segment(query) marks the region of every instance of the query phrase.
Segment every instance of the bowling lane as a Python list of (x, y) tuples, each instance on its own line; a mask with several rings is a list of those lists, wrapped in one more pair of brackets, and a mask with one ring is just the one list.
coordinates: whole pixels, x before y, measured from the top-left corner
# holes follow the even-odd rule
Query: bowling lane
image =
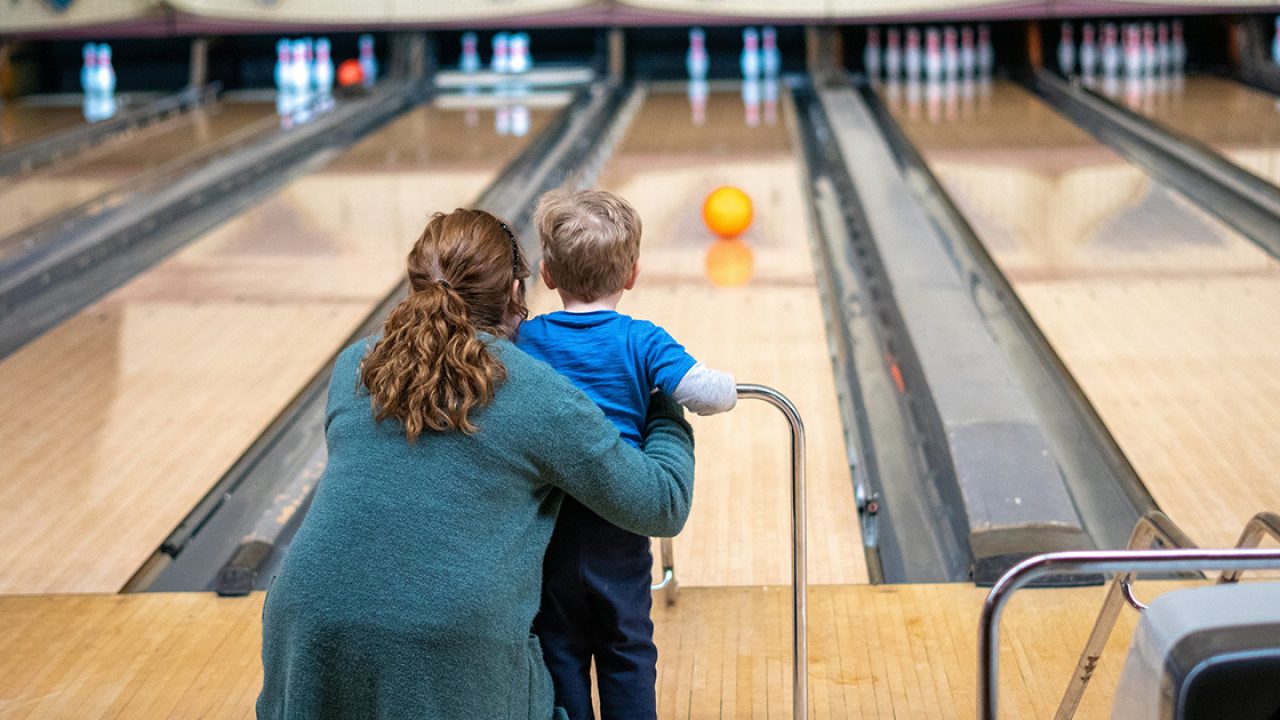
[(1280, 184), (1280, 101), (1276, 97), (1226, 78), (1195, 75), (1185, 78), (1179, 76), (1135, 83), (1127, 81), (1122, 85), (1113, 84), (1104, 88), (1115, 100), (1173, 130), (1209, 146), (1235, 163), (1274, 184)]
[(117, 592), (187, 513), (403, 274), (404, 257), (430, 212), (467, 205), (547, 121), (555, 110), (533, 110), (529, 137), (495, 136), (492, 110), (471, 115), (424, 107), (408, 113), (316, 172), (293, 181), (270, 198), (204, 236), (0, 363), (0, 412), (7, 429), (0, 440), (0, 593)]
[(1199, 543), (1215, 546), (1231, 544), (1246, 520), (1258, 510), (1280, 507), (1280, 374), (1280, 263), (1178, 194), (1169, 192), (1016, 85), (998, 82), (970, 102), (960, 101), (954, 113), (920, 111), (901, 104), (893, 108), (895, 116), (980, 238), (1107, 425), (1161, 507)]
[[(712, 91), (707, 99), (704, 126), (691, 124), (689, 100), (681, 92), (651, 92), (600, 180), (601, 187), (625, 196), (642, 216), (641, 273), (636, 289), (624, 295), (619, 311), (661, 324), (699, 360), (734, 373), (739, 381), (771, 384), (794, 400), (808, 427), (809, 578), (812, 583), (866, 582), (866, 573), (832, 370), (808, 240), (807, 214), (797, 150), (778, 110), (763, 109), (756, 128), (744, 124), (744, 104), (736, 91)], [(690, 418), (696, 430), (697, 476), (692, 515), (675, 544), (677, 575), (682, 586), (786, 584), (790, 582), (790, 459), (788, 427), (775, 408), (750, 400), (726, 415)], [(755, 222), (740, 241), (716, 241), (701, 220), (701, 202), (711, 190), (727, 183), (743, 188), (755, 201)], [(530, 295), (534, 313), (561, 309), (558, 298), (541, 286)], [(744, 285), (720, 287), (742, 279), (753, 270)]]
[(0, 104), (0, 152), (19, 144), (35, 140), (85, 123), (83, 109), (78, 105), (52, 105), (36, 104), (20, 101)]
[[(273, 104), (222, 102), (208, 107), (194, 109), (179, 116), (125, 135), (66, 160), (14, 179), (0, 189), (0, 238), (113, 190), (127, 187), (148, 172), (205, 157), (228, 144), (246, 142), (275, 128)], [(0, 259), (13, 250), (0, 243)]]

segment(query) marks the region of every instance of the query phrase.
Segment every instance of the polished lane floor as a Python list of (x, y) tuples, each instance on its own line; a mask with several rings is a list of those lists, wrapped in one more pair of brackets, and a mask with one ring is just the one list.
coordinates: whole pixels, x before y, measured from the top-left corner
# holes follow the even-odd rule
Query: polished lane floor
[(320, 170), (295, 181), (0, 362), (0, 415), (7, 423), (0, 444), (0, 593), (119, 591), (170, 532), (403, 275), (404, 257), (431, 212), (468, 204), (545, 123), (552, 111), (534, 111), (529, 136), (496, 135), (491, 111), (472, 115), (424, 107), (406, 114)]
[(1228, 546), (1254, 511), (1280, 508), (1280, 373), (1280, 263), (1181, 196), (1162, 187), (1018, 86), (998, 81), (969, 95), (945, 93), (935, 113), (926, 100), (915, 106), (904, 100), (893, 105), (895, 116), (1009, 280), (1037, 323), (1096, 409), (1159, 505), (1201, 545)]
[[(208, 157), (210, 153), (226, 150), (228, 146), (246, 143), (278, 128), (273, 103), (225, 102), (195, 109), (138, 131), (126, 134), (61, 162), (12, 178), (0, 188), (0, 239), (113, 190), (126, 189), (150, 171), (163, 170)], [(0, 259), (10, 250), (0, 241)]]
[(38, 104), (19, 100), (12, 102), (0, 104), (0, 151), (4, 151), (16, 145), (40, 139), (57, 132), (86, 124), (81, 106), (77, 105), (58, 105)]
[[(809, 580), (813, 583), (866, 582), (866, 573), (852, 482), (809, 243), (808, 215), (797, 150), (786, 125), (786, 107), (759, 107), (752, 128), (737, 88), (710, 92), (702, 125), (693, 124), (691, 104), (683, 92), (655, 91), (648, 96), (598, 184), (630, 200), (642, 216), (641, 273), (636, 289), (624, 295), (619, 311), (661, 324), (700, 361), (735, 374), (739, 382), (771, 384), (794, 400), (808, 428)], [(748, 400), (727, 414), (691, 419), (696, 431), (697, 474), (692, 515), (675, 544), (677, 575), (683, 586), (784, 585), (790, 582), (790, 459), (788, 426), (774, 407)], [(755, 222), (739, 241), (717, 241), (701, 220), (702, 199), (719, 185), (738, 185), (754, 199)], [(559, 301), (539, 285), (530, 302), (535, 313), (559, 309)]]
[(1280, 101), (1277, 97), (1225, 78), (1203, 75), (1193, 75), (1184, 78), (1176, 76), (1134, 83), (1125, 82), (1115, 89), (1114, 99), (1121, 104), (1184, 136), (1207, 146), (1273, 184), (1280, 184)]

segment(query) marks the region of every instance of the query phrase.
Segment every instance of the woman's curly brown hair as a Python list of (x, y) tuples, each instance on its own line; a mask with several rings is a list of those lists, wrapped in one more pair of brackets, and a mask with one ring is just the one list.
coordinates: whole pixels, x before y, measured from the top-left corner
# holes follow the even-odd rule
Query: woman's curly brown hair
[(359, 379), (370, 394), (377, 422), (393, 417), (402, 423), (407, 438), (413, 443), (425, 430), (476, 432), (468, 413), (490, 402), (507, 373), (477, 333), (486, 332), (498, 337), (510, 337), (527, 313), (522, 285), (529, 272), (513, 234), (502, 220), (483, 210), (461, 209), (433, 215), (409, 254), (407, 263), (411, 294), (388, 315), (381, 337), (363, 360)]

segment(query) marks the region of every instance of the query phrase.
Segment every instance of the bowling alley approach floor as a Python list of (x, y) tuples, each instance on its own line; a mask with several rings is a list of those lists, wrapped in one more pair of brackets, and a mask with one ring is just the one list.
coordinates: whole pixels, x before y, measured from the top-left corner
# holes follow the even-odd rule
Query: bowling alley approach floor
[(936, 109), (891, 99), (887, 104), (1094, 407), (1161, 508), (1203, 546), (1231, 546), (1250, 515), (1280, 505), (1280, 358), (1280, 262), (1180, 195), (1160, 185), (1015, 84), (999, 81), (967, 98), (942, 99)]
[[(262, 675), (260, 660), (262, 593), (232, 600), (207, 594), (159, 593), (147, 595), (0, 596), (0, 715), (15, 720), (40, 717), (165, 718), (251, 718)], [(826, 585), (810, 591), (810, 717), (834, 720), (861, 718), (971, 718), (976, 708), (977, 619), (986, 591), (966, 584), (884, 586)], [(791, 718), (790, 589), (784, 586), (685, 589), (675, 607), (654, 605), (655, 637), (659, 648), (658, 715), (662, 720), (726, 718)], [(1051, 717), (1099, 609), (1103, 587), (1023, 590), (1008, 605), (1002, 627), (1002, 717)], [(1106, 717), (1138, 614), (1125, 609), (1076, 718), (1092, 720)], [(1172, 583), (1142, 583), (1136, 589), (1145, 600), (1179, 586)]]

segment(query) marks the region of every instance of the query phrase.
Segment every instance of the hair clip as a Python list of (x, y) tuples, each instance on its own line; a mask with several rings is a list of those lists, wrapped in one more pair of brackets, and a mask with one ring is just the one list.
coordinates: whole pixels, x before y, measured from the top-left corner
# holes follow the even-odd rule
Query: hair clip
[(507, 235), (512, 245), (513, 259), (513, 274), (518, 274), (520, 269), (520, 257), (519, 246), (514, 234), (507, 225), (508, 224), (499, 221), (499, 226)]

